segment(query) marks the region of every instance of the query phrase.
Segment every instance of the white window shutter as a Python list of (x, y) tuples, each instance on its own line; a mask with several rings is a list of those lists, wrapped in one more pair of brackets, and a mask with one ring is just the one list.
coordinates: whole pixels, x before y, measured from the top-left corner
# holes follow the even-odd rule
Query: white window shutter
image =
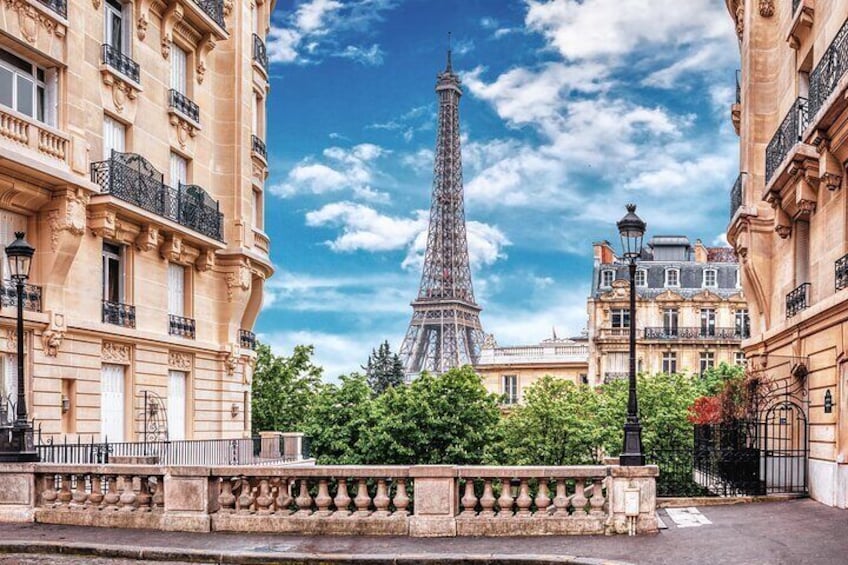
[(172, 152), (170, 156), (170, 180), (172, 188), (178, 188), (180, 183), (187, 184), (187, 160), (178, 154)]
[(120, 365), (104, 364), (101, 371), (101, 440), (107, 439), (111, 442), (124, 442), (124, 412), (125, 402), (124, 367)]
[(46, 107), (45, 118), (46, 123), (52, 127), (56, 127), (58, 122), (58, 89), (59, 77), (57, 68), (50, 68), (45, 70), (45, 90), (46, 94), (45, 107)]
[(169, 384), (167, 400), (168, 434), (168, 440), (185, 440), (186, 432), (186, 372), (169, 370)]
[(184, 288), (185, 270), (183, 266), (171, 263), (169, 263), (168, 276), (168, 287), (169, 309), (170, 314), (182, 317), (184, 316), (184, 309), (185, 299)]
[(186, 81), (187, 55), (185, 51), (176, 45), (172, 45), (170, 57), (171, 57), (171, 88), (182, 94), (186, 95)]

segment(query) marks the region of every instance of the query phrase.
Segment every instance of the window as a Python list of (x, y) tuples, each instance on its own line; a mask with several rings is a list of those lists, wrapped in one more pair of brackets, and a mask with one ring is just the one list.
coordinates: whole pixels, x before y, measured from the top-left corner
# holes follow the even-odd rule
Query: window
[[(10, 278), (10, 272), (8, 262), (5, 255), (5, 246), (15, 240), (14, 233), (18, 231), (26, 231), (27, 222), (25, 216), (4, 210), (0, 210), (0, 281), (7, 280)], [(29, 237), (30, 242), (36, 238)]]
[(102, 253), (102, 294), (103, 300), (114, 303), (120, 304), (124, 304), (124, 279), (123, 250), (121, 246), (105, 242), (104, 241)]
[(701, 337), (714, 337), (716, 334), (715, 330), (716, 328), (716, 314), (715, 309), (709, 308), (702, 308), (700, 312), (700, 333)]
[(638, 269), (635, 274), (635, 285), (638, 287), (647, 287), (647, 271), (643, 269)]
[(717, 271), (714, 269), (705, 269), (703, 272), (703, 282), (702, 286), (706, 288), (713, 288), (717, 287)]
[(805, 283), (810, 282), (809, 278), (810, 256), (810, 248), (809, 244), (810, 238), (810, 222), (802, 220), (796, 220), (792, 236), (795, 246), (795, 286), (797, 287)]
[(185, 287), (186, 269), (181, 265), (170, 263), (168, 265), (168, 313), (175, 316), (185, 317), (186, 313), (185, 302)]
[(518, 402), (517, 375), (502, 375), (502, 393), (504, 396), (504, 404), (515, 404)]
[(737, 268), (735, 271), (735, 287), (740, 289), (741, 285), (741, 271)]
[(256, 92), (255, 91), (253, 101), (253, 131), (255, 135), (261, 139), (265, 139), (265, 113), (264, 100), (260, 93)]
[(735, 311), (735, 336), (746, 340), (750, 335), (750, 321), (748, 309), (740, 309)]
[(0, 379), (2, 379), (2, 387), (0, 391), (2, 398), (0, 398), (0, 424), (11, 423), (16, 419), (14, 407), (16, 402), (17, 392), (17, 355), (13, 354), (6, 354), (0, 357)]
[(108, 116), (104, 116), (103, 129), (103, 159), (110, 159), (112, 151), (121, 152), (125, 152), (126, 126), (122, 123)]
[(253, 227), (261, 231), (264, 227), (264, 216), (262, 204), (262, 192), (254, 188), (253, 193)]
[(580, 381), (580, 383), (584, 385), (589, 385), (588, 374), (582, 373), (579, 375)]
[(187, 95), (187, 62), (188, 56), (185, 50), (174, 44), (171, 47), (170, 58), (171, 56), (171, 88), (184, 95)]
[(702, 377), (706, 371), (713, 368), (715, 363), (715, 352), (703, 352), (700, 354), (699, 367), (699, 373)]
[(679, 312), (677, 308), (667, 308), (663, 310), (663, 331), (666, 336), (676, 336), (678, 333), (678, 328)]
[(122, 54), (131, 55), (130, 48), (131, 27), (132, 16), (131, 11), (132, 7), (130, 3), (123, 4), (116, 0), (106, 0), (105, 5), (105, 24), (104, 31), (105, 33), (104, 42)]
[(611, 312), (611, 328), (630, 328), (630, 313), (628, 309), (612, 309)]
[(179, 184), (187, 184), (187, 177), (188, 161), (183, 157), (177, 153), (171, 152), (170, 157), (170, 180), (172, 188), (179, 188)]
[(112, 442), (124, 442), (125, 381), (125, 369), (123, 365), (103, 364), (101, 371), (101, 440), (108, 440)]
[(680, 287), (680, 273), (679, 269), (665, 269), (665, 287)]
[(169, 370), (169, 382), (167, 400), (168, 436), (168, 440), (184, 440), (186, 437), (186, 395), (187, 373), (180, 371)]
[(663, 353), (662, 364), (662, 372), (666, 374), (677, 374), (677, 353), (668, 351)]
[(52, 126), (56, 124), (58, 82), (58, 74), (56, 69), (44, 69), (7, 51), (0, 49), (0, 103), (20, 113)]
[(601, 272), (601, 287), (610, 287), (615, 277), (615, 272), (611, 270), (605, 270)]
[(746, 366), (746, 362), (745, 353), (740, 351), (739, 352), (735, 352), (734, 357), (735, 364), (738, 366)]

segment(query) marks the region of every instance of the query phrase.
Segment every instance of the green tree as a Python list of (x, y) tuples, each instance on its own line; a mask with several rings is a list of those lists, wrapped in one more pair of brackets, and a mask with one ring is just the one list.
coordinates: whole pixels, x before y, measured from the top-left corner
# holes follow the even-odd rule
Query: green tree
[(318, 464), (362, 464), (366, 461), (363, 456), (362, 437), (373, 429), (373, 402), (371, 392), (366, 379), (363, 375), (353, 374), (348, 376), (341, 376), (338, 384), (326, 383), (321, 385), (311, 404), (303, 429), (304, 433), (311, 438), (312, 453), (317, 459)]
[(403, 365), (398, 355), (391, 352), (388, 341), (384, 341), (376, 350), (373, 350), (367, 361), (367, 365), (363, 369), (365, 370), (368, 384), (375, 395), (379, 395), (389, 388), (400, 386), (405, 382), (405, 378)]
[(558, 465), (591, 464), (596, 462), (596, 453), (601, 435), (595, 417), (598, 406), (598, 394), (592, 388), (549, 376), (545, 376), (524, 391), (524, 403), (514, 408), (511, 414), (502, 419), (500, 426), (503, 442), (497, 453), (490, 453), (490, 462), (512, 465)]
[(321, 379), (322, 369), (312, 363), (313, 348), (309, 346), (296, 346), (290, 357), (275, 356), (268, 345), (259, 343), (257, 347), (257, 357), (253, 375), (252, 390), (252, 427), (255, 434), (261, 431), (299, 431), (309, 413), (311, 403)]

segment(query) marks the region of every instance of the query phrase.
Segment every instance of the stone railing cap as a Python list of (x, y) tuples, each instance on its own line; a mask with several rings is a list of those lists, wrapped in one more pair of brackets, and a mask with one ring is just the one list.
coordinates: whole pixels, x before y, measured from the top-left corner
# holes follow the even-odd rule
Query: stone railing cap
[(579, 478), (604, 477), (608, 475), (609, 466), (597, 465), (590, 465), (586, 466), (465, 466), (456, 468), (458, 477), (475, 478)]
[(611, 476), (616, 477), (638, 478), (647, 477), (655, 477), (659, 476), (659, 468), (655, 465), (648, 465), (644, 466), (611, 466)]

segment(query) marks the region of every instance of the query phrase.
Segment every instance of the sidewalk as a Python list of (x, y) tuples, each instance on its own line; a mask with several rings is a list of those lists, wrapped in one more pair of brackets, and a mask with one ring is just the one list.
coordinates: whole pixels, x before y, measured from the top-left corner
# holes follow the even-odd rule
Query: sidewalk
[(677, 527), (664, 510), (659, 512), (669, 528), (654, 536), (630, 537), (471, 538), (301, 537), (249, 534), (202, 534), (25, 524), (0, 524), (0, 565), (16, 563), (36, 565), (81, 563), (102, 565), (120, 565), (149, 560), (164, 563), (353, 563), (384, 564), (491, 563), (520, 565), (534, 563), (570, 563), (592, 565), (615, 563), (686, 565), (693, 564), (846, 565), (848, 557), (848, 511), (830, 508), (809, 499), (780, 502), (704, 507), (698, 509), (712, 523), (693, 527)]

